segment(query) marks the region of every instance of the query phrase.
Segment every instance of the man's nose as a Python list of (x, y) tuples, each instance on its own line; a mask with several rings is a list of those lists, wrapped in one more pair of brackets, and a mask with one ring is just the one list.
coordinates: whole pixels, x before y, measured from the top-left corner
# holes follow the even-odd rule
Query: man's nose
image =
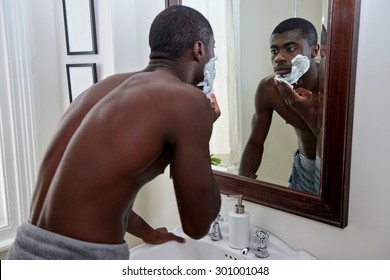
[(274, 62), (276, 63), (285, 62), (286, 60), (286, 56), (282, 53), (284, 52), (279, 52), (275, 55), (274, 60)]

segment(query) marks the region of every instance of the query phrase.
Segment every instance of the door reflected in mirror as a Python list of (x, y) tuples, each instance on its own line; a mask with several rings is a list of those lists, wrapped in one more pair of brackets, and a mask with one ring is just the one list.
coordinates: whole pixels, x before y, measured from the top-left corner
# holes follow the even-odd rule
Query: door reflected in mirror
[[(319, 92), (320, 35), (323, 27), (327, 25), (327, 12), (328, 4), (326, 0), (292, 0), (276, 1), (262, 0), (230, 1), (222, 0), (212, 1), (182, 0), (182, 4), (193, 7), (201, 12), (209, 19), (215, 33), (216, 47), (215, 51), (219, 58), (216, 63), (217, 75), (215, 83), (215, 92), (223, 114), (215, 124), (210, 146), (211, 153), (222, 160), (220, 166), (215, 169), (272, 183), (280, 186), (289, 187), (319, 195), (319, 170), (321, 154), (321, 137), (318, 131), (312, 131), (309, 120), (286, 103), (292, 101), (282, 97), (275, 84), (267, 87), (272, 87), (267, 94), (261, 93), (267, 90), (258, 85), (264, 78), (271, 84), (274, 76), (274, 66), (283, 75), (291, 70), (291, 59), (298, 53), (308, 56), (311, 62), (310, 69), (294, 86), (304, 88), (312, 93), (311, 107), (317, 112), (321, 111)], [(313, 24), (316, 39), (311, 39), (310, 45), (306, 45), (308, 40), (299, 33), (297, 38), (285, 37), (281, 43), (279, 34), (290, 35), (295, 32), (287, 32), (271, 35), (278, 24), (288, 18), (302, 18)], [(271, 48), (277, 38), (282, 46), (278, 46), (279, 57), (275, 57), (275, 45)], [(322, 117), (316, 115), (316, 125), (320, 130)], [(284, 55), (287, 51), (291, 52), (288, 57)], [(302, 176), (302, 167), (306, 173)], [(289, 24), (299, 24), (293, 21)], [(302, 28), (298, 26), (291, 29)]]

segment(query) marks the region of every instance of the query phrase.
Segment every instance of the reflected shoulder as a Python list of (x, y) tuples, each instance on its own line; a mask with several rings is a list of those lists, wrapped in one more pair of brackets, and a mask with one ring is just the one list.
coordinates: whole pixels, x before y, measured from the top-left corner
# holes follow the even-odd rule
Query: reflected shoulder
[(275, 85), (274, 79), (274, 75), (270, 75), (261, 80), (257, 88), (256, 92), (255, 101), (256, 103), (263, 102), (275, 102), (275, 97), (279, 96), (278, 95), (277, 87)]

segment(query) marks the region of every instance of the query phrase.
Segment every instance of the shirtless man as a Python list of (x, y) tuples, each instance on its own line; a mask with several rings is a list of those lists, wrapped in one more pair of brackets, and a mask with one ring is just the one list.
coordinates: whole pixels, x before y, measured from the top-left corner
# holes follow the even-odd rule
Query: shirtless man
[[(308, 102), (315, 107), (318, 99), (318, 77), (319, 67), (315, 60), (319, 49), (317, 42), (317, 33), (315, 28), (309, 21), (299, 18), (291, 18), (280, 23), (273, 31), (270, 40), (271, 59), (275, 73), (261, 80), (257, 89), (255, 97), (255, 113), (252, 120), (252, 131), (244, 150), (239, 170), (240, 175), (256, 178), (256, 174), (261, 162), (264, 148), (264, 144), (271, 124), (273, 111), (277, 112), (288, 124), (292, 125), (296, 133), (298, 140), (298, 149), (295, 156), (292, 173), (289, 179), (289, 187), (312, 193), (317, 193), (318, 191), (314, 184), (314, 172), (317, 150), (317, 133), (308, 121), (292, 107), (290, 102), (283, 94), (282, 85), (274, 80), (275, 75), (282, 76), (291, 73), (291, 61), (299, 54), (308, 57), (310, 61), (310, 68), (298, 81), (294, 86), (300, 94), (304, 94), (309, 95)], [(308, 170), (301, 170), (308, 166)], [(310, 120), (316, 123), (316, 120)]]
[(172, 240), (184, 242), (182, 238), (175, 236), (164, 228), (154, 230), (132, 210), (135, 198), (142, 186), (163, 172), (169, 163), (181, 221), (184, 232), (192, 238), (199, 239), (207, 233), (220, 208), (220, 194), (213, 177), (210, 162), (209, 144), (213, 123), (221, 115), (215, 98), (211, 101), (195, 86), (204, 79), (203, 71), (207, 62), (214, 57), (214, 41), (212, 28), (209, 23), (199, 12), (184, 6), (173, 6), (160, 13), (152, 24), (149, 36), (151, 51), (149, 65), (141, 72), (114, 75), (94, 85), (75, 100), (64, 115), (58, 129), (43, 159), (32, 200), (30, 219), (19, 228), (17, 237), (8, 255), (8, 259), (129, 259), (129, 250), (124, 238), (126, 231), (141, 238), (147, 243), (157, 244)]

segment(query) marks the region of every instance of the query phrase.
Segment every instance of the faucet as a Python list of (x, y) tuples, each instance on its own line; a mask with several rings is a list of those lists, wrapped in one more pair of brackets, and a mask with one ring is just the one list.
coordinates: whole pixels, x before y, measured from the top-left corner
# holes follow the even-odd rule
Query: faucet
[(256, 249), (255, 255), (260, 258), (267, 258), (269, 255), (267, 247), (269, 239), (269, 231), (257, 230), (256, 231), (254, 237), (258, 238), (257, 251)]
[(208, 236), (214, 241), (218, 241), (223, 239), (220, 228), (219, 222), (221, 222), (225, 219), (222, 218), (220, 214), (215, 218), (212, 225), (212, 229), (210, 233), (208, 233)]
[(248, 247), (241, 250), (241, 254), (245, 255), (250, 251), (252, 251), (255, 255), (256, 257), (261, 258), (267, 258), (269, 255), (267, 247), (269, 239), (269, 231), (257, 230), (255, 231), (254, 237), (258, 239), (257, 247), (256, 249), (248, 248)]

